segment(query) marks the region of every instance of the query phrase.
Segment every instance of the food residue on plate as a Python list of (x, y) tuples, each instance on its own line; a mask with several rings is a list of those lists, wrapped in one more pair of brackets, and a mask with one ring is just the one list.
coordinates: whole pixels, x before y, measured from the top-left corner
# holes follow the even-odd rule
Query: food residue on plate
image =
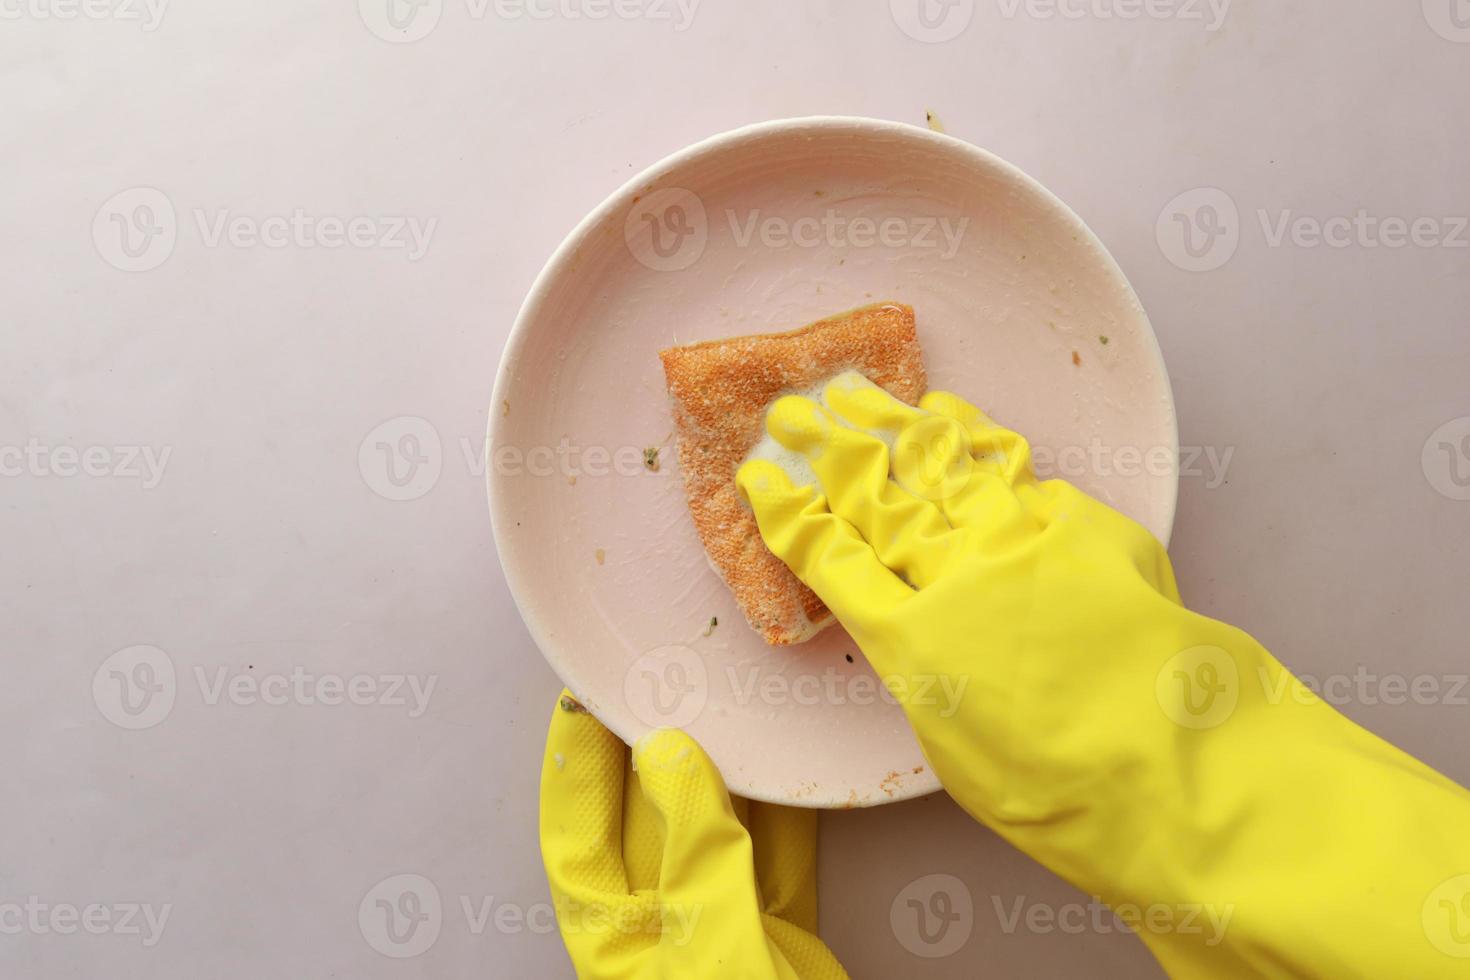
[(606, 557), (605, 549), (599, 548), (595, 550), (595, 558), (598, 565), (603, 565)]
[(718, 618), (713, 615), (703, 633), (703, 636), (707, 637), (711, 636), (713, 632), (718, 626)]
[(645, 468), (653, 472), (658, 472), (660, 467), (659, 459), (660, 447), (649, 447), (644, 449), (643, 454), (643, 460)]
[(1110, 343), (1110, 338), (1105, 335), (1100, 335), (1099, 338), (1100, 343), (1105, 346)]
[(1079, 351), (1073, 350), (1072, 353), (1072, 363), (1076, 366), (1080, 366), (1082, 362)]
[(942, 133), (946, 132), (945, 128), (936, 115), (932, 110), (926, 110), (925, 114), (928, 127), (935, 132)]

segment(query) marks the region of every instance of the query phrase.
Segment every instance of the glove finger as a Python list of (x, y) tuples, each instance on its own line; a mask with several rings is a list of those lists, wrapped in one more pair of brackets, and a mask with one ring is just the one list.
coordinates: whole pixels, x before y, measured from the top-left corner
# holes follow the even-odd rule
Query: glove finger
[[(821, 483), (830, 511), (853, 525), (873, 548), (881, 562), (919, 589), (937, 580), (945, 566), (962, 551), (965, 536), (955, 534), (938, 506), (889, 480), (890, 456), (888, 444), (877, 436), (842, 425), (827, 409), (811, 400), (790, 395), (777, 401), (767, 413), (768, 433), (787, 450), (803, 454)], [(933, 419), (936, 424), (959, 430), (953, 421)], [(920, 418), (906, 433), (928, 421)], [(970, 464), (968, 454), (959, 454), (965, 464)], [(963, 477), (953, 485), (962, 485)]]
[(797, 487), (782, 468), (767, 460), (751, 460), (737, 472), (737, 487), (754, 511), (764, 544), (810, 587), (860, 643), (865, 624), (884, 618), (915, 593), (885, 565), (853, 526), (828, 510), (826, 499), (813, 484)]
[(816, 810), (750, 802), (747, 825), (752, 839), (755, 871), (765, 913), (783, 920), (814, 934), (817, 929), (817, 852), (818, 814)]
[(829, 380), (822, 390), (821, 401), (842, 424), (870, 432), (891, 443), (898, 432), (930, 415), (930, 413), (901, 401), (857, 371), (847, 371)]
[(955, 419), (904, 403), (857, 372), (849, 371), (831, 380), (823, 389), (822, 402), (843, 425), (865, 431), (883, 440), (890, 448), (890, 465), (895, 482), (914, 496), (934, 503), (961, 490), (974, 468), (969, 427)]
[(553, 711), (542, 768), (540, 807), (540, 838), (547, 875), (553, 891), (581, 896), (627, 896), (628, 890), (621, 852), (626, 746), (565, 690)]
[(993, 473), (1010, 485), (1034, 479), (1029, 444), (1022, 436), (997, 424), (984, 412), (959, 396), (946, 391), (931, 391), (921, 398), (919, 407), (933, 414), (954, 420), (964, 427), (971, 442), (971, 454), (977, 468)]
[(596, 970), (607, 976), (638, 976), (643, 958), (658, 944), (663, 915), (652, 894), (629, 895), (621, 851), (625, 769), (628, 753), (623, 743), (564, 690), (553, 713), (542, 771), (540, 810), (541, 849), (555, 906), (559, 931), (580, 976)]
[(629, 752), (624, 777), (623, 812), (621, 850), (629, 892), (651, 892), (657, 889), (663, 848), (662, 824), (655, 809), (641, 790), (637, 774), (632, 767), (632, 758)]
[[(656, 807), (642, 791), (637, 772), (632, 767), (632, 759), (630, 754), (625, 779), (622, 854), (630, 892), (655, 891), (658, 887), (663, 848), (663, 833), (662, 820)], [(743, 826), (750, 832), (749, 813), (750, 802), (740, 797), (731, 797), (732, 810)]]
[(952, 393), (937, 391), (926, 394), (921, 400), (921, 407), (962, 427), (968, 437), (973, 468), (962, 485), (939, 499), (939, 507), (954, 526), (974, 531), (977, 544), (995, 548), (1000, 538), (1031, 533), (1045, 525), (1046, 510), (1037, 494), (1031, 466), (1029, 445), (1023, 437), (994, 423), (984, 412)]
[[(763, 940), (750, 837), (736, 816), (723, 778), (702, 748), (684, 732), (660, 728), (640, 738), (632, 749), (639, 786), (660, 822), (663, 844), (658, 890), (664, 914), (663, 942), (682, 948), (694, 937), (701, 956), (719, 957), (723, 951), (732, 957), (724, 961), (735, 963), (733, 948)], [(721, 950), (728, 943), (733, 950)]]

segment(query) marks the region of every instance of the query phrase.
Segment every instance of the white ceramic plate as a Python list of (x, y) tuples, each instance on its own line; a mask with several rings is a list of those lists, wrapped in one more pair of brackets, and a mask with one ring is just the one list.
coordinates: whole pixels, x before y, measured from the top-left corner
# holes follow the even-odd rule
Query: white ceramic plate
[[(865, 119), (823, 117), (765, 123), (710, 138), (655, 165), (617, 191), (573, 231), (540, 274), (514, 326), (495, 385), (488, 476), (495, 536), (510, 587), (533, 636), (555, 671), (604, 723), (629, 742), (656, 725), (682, 726), (704, 745), (737, 795), (818, 807), (867, 806), (927, 793), (939, 788), (902, 716), (840, 627), (798, 647), (769, 648), (746, 624), (705, 556), (688, 515), (671, 434), (673, 427), (658, 351), (666, 346), (742, 334), (791, 329), (832, 313), (888, 298), (913, 305), (932, 387), (958, 391), (1032, 439), (1041, 475), (1064, 475), (1168, 540), (1177, 494), (1177, 433), (1171, 392), (1154, 333), (1124, 275), (1094, 235), (1064, 204), (1016, 168), (962, 141), (911, 126)], [(659, 447), (657, 473), (644, 467), (644, 449)]]

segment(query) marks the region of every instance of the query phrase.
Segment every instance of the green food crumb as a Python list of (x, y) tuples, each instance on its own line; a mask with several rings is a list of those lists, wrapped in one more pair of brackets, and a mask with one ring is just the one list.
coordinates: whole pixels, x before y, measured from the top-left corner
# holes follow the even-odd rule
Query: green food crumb
[(567, 694), (558, 699), (561, 710), (574, 713), (586, 713), (587, 709), (573, 698)]
[(707, 637), (711, 636), (713, 632), (718, 625), (718, 621), (717, 617), (712, 616), (707, 627), (703, 632), (703, 636)]
[(1099, 335), (1100, 344), (1105, 345), (1109, 344), (1110, 340), (1109, 336), (1103, 335)]
[(658, 472), (660, 468), (659, 457), (660, 451), (659, 447), (650, 447), (643, 450), (643, 459), (645, 467), (652, 472)]

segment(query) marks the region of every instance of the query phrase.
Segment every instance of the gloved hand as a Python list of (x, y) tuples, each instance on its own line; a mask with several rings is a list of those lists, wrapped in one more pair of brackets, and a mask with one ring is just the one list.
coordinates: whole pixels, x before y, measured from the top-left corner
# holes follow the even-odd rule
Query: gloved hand
[(656, 731), (639, 740), (632, 752), (565, 691), (553, 713), (542, 771), (540, 828), (542, 851), (562, 936), (579, 977), (597, 980), (683, 980), (706, 977), (745, 980), (838, 980), (847, 974), (817, 936), (816, 857), (817, 813), (731, 798), (717, 769), (696, 742), (675, 729)]
[[(1187, 977), (1470, 977), (1470, 792), (1350, 722), (1311, 693), (1249, 635), (1183, 608), (1166, 552), (1146, 530), (1065, 482), (1035, 480), (1026, 441), (952, 394), (933, 392), (913, 409), (851, 373), (827, 385), (820, 403), (792, 396), (773, 405), (766, 426), (789, 458), (746, 462), (737, 477), (768, 545), (832, 610), (903, 705), (931, 765), (951, 795), (976, 818), (1084, 890), (1099, 896), (1139, 933), (1171, 975)], [(943, 674), (964, 694), (958, 706), (920, 697)]]

